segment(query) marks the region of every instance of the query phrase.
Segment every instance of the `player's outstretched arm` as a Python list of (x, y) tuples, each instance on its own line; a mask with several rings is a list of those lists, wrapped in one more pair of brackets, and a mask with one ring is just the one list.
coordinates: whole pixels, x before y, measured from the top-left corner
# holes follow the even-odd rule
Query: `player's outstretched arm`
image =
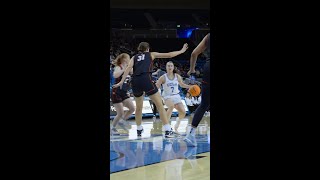
[(208, 38), (208, 33), (203, 39), (193, 51), (190, 58), (190, 69), (188, 73), (189, 76), (191, 73), (195, 73), (195, 66), (197, 59), (198, 56), (203, 52), (204, 52), (207, 47), (206, 42), (207, 42), (209, 37)]
[(179, 85), (183, 88), (188, 88), (188, 90), (191, 86), (184, 83), (181, 76), (179, 74), (178, 76), (178, 81)]
[(188, 44), (186, 43), (185, 43), (182, 48), (182, 49), (178, 51), (174, 51), (166, 53), (152, 52), (151, 53), (152, 58), (153, 60), (157, 58), (172, 58), (181, 54), (185, 52), (188, 48)]

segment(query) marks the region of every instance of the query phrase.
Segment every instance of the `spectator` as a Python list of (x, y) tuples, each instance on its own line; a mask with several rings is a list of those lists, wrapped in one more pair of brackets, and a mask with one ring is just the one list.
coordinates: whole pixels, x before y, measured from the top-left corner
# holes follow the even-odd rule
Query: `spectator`
[(197, 98), (197, 103), (200, 104), (201, 102), (201, 93)]
[(191, 113), (195, 110), (194, 105), (194, 97), (191, 96), (190, 93), (187, 93), (185, 98), (186, 104), (188, 108), (190, 113)]
[[(194, 103), (194, 107), (196, 110), (199, 105), (200, 105), (201, 99), (202, 98), (198, 99), (200, 95), (196, 97), (194, 97), (193, 105)], [(199, 102), (199, 100), (200, 100), (200, 101)]]

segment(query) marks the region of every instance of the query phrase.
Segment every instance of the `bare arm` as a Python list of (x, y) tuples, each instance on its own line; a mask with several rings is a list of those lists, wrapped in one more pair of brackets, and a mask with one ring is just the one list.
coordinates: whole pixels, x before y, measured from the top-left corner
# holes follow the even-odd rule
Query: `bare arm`
[(165, 80), (163, 75), (157, 80), (156, 85), (158, 89), (159, 89), (161, 85), (165, 83), (165, 81), (163, 80)]
[(134, 63), (133, 56), (130, 60), (129, 64), (128, 64), (127, 68), (126, 68), (121, 80), (119, 83), (114, 85), (113, 87), (115, 88), (121, 86), (122, 86), (123, 83), (130, 71), (132, 70)]
[(183, 88), (190, 88), (190, 85), (185, 84), (182, 80), (181, 76), (179, 74), (178, 76), (178, 81), (179, 85)]
[(207, 47), (206, 42), (208, 39), (208, 35), (206, 35), (203, 39), (193, 51), (191, 55), (190, 62), (190, 69), (191, 73), (194, 73), (195, 71), (195, 66), (197, 59), (198, 55), (205, 51), (205, 50)]
[(120, 77), (123, 73), (125, 70), (126, 69), (122, 69), (118, 66), (116, 66), (114, 72), (113, 73), (113, 77), (116, 78)]
[(188, 44), (186, 43), (185, 43), (182, 49), (178, 51), (174, 51), (167, 53), (161, 53), (155, 52), (151, 52), (151, 55), (153, 60), (157, 58), (172, 58), (181, 54), (185, 52), (188, 48)]

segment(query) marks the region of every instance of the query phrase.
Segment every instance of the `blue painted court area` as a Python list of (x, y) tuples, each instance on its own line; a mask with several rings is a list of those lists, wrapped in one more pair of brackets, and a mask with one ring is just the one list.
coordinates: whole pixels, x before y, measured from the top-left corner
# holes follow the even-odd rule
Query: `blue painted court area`
[(208, 135), (196, 135), (198, 146), (196, 147), (188, 147), (186, 143), (183, 140), (184, 136), (180, 138), (170, 139), (166, 139), (161, 136), (153, 136), (148, 138), (138, 139), (115, 139), (110, 142), (110, 174), (122, 171), (150, 165), (172, 160), (177, 159), (192, 159), (197, 158), (197, 154), (208, 152), (210, 151), (210, 140)]

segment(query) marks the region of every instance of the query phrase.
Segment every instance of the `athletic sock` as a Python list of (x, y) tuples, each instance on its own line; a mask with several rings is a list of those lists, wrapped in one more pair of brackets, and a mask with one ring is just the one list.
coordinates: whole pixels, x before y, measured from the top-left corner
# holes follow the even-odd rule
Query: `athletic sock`
[(166, 132), (167, 131), (171, 131), (171, 127), (170, 124), (167, 124), (163, 126)]
[(138, 127), (137, 125), (137, 130), (142, 130), (143, 128), (140, 124)]

